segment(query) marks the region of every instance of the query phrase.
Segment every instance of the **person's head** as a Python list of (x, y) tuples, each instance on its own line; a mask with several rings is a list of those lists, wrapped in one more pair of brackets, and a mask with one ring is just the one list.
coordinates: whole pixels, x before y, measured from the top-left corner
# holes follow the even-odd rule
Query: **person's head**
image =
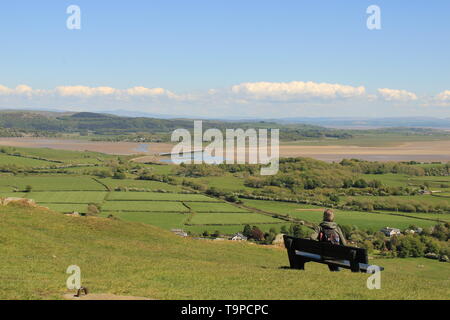
[(333, 210), (329, 209), (326, 209), (324, 212), (323, 220), (327, 222), (334, 222), (334, 218), (335, 216)]

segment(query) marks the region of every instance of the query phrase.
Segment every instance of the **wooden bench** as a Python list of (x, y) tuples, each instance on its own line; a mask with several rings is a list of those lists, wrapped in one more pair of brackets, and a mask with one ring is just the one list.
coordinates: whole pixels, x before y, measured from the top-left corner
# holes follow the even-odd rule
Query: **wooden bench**
[[(368, 257), (366, 249), (347, 246), (336, 245), (329, 243), (291, 237), (284, 234), (284, 241), (288, 254), (290, 264), (290, 268), (304, 270), (306, 262), (315, 262), (342, 268), (349, 269), (353, 272), (367, 272), (370, 266), (368, 262)], [(381, 272), (384, 268), (376, 266)]]

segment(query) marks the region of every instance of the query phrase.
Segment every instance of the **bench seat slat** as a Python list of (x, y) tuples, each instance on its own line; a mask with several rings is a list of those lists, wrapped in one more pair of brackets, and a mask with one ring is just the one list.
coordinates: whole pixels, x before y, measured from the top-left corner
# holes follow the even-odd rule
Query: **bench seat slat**
[[(296, 254), (303, 257), (315, 262), (321, 263), (329, 265), (334, 265), (339, 267), (346, 268), (350, 269), (351, 265), (349, 260), (343, 260), (325, 259), (321, 256), (316, 254), (307, 253), (309, 252), (296, 251)], [(363, 263), (359, 263), (360, 269), (361, 271), (366, 272), (367, 272), (368, 268), (373, 265)], [(385, 270), (383, 269), (385, 268), (377, 266), (381, 269), (379, 270), (381, 271)]]

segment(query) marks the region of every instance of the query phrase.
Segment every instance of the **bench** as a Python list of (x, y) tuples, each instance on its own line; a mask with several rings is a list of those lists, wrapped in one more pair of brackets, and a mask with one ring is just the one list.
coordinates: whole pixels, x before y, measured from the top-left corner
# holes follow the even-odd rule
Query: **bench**
[[(297, 269), (304, 270), (306, 262), (314, 262), (342, 268), (349, 269), (353, 272), (367, 272), (371, 266), (368, 262), (368, 257), (366, 249), (347, 246), (336, 245), (329, 243), (291, 237), (284, 234), (284, 241), (287, 251), (291, 269)], [(374, 266), (379, 268), (380, 272), (385, 269), (378, 266)]]

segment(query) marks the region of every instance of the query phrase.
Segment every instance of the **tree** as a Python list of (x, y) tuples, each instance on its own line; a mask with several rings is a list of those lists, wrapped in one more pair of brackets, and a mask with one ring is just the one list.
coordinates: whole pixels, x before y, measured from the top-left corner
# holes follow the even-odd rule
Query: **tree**
[(341, 202), (340, 201), (340, 197), (338, 195), (334, 194), (332, 194), (332, 196), (331, 194), (329, 198), (330, 200), (331, 201), (337, 203)]
[(98, 205), (96, 204), (89, 204), (87, 210), (88, 215), (96, 215), (100, 213), (100, 209)]
[(398, 243), (396, 247), (396, 251), (397, 251), (399, 257), (403, 258), (410, 257), (420, 257), (424, 255), (426, 247), (424, 243), (421, 242), (419, 237), (410, 235), (406, 236), (404, 236), (399, 238)]
[(254, 226), (253, 227), (251, 231), (251, 238), (258, 241), (262, 241), (266, 238), (264, 238), (264, 234), (258, 227)]
[(251, 229), (250, 225), (246, 224), (248, 225), (245, 225), (243, 231), (243, 235), (248, 238), (251, 238), (252, 236), (252, 227)]
[(120, 180), (126, 179), (126, 175), (125, 173), (120, 171), (116, 171), (115, 173), (114, 171), (113, 179), (122, 179)]
[(27, 185), (24, 190), (24, 192), (28, 193), (32, 191), (32, 186), (31, 185)]

